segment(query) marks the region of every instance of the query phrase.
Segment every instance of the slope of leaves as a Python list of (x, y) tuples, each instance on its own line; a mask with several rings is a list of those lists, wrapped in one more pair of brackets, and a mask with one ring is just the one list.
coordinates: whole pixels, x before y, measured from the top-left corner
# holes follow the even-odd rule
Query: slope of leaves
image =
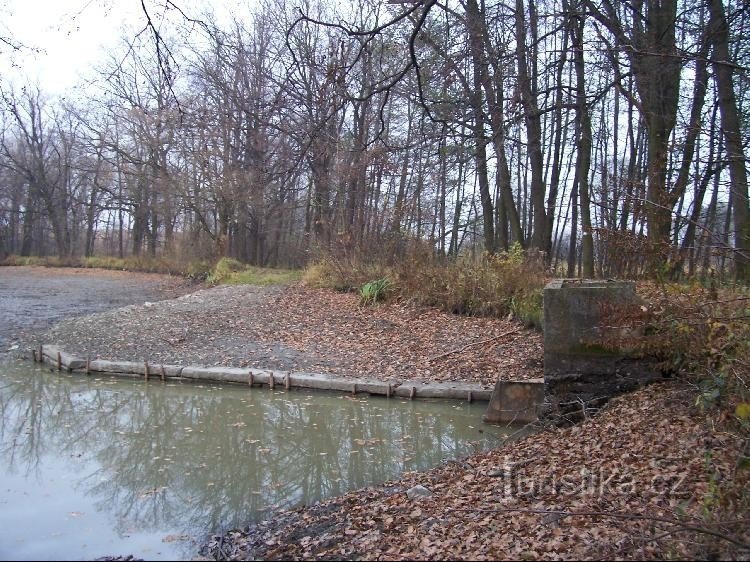
[[(266, 522), (214, 538), (206, 547), (206, 554), (233, 558), (298, 559), (659, 559), (667, 557), (744, 558), (750, 553), (737, 545), (750, 543), (748, 513), (727, 501), (731, 482), (736, 496), (746, 494), (747, 472), (737, 467), (741, 443), (735, 435), (724, 430), (734, 422), (726, 418), (709, 420), (693, 405), (693, 395), (676, 383), (668, 383), (613, 400), (600, 415), (574, 427), (549, 429), (491, 452), (473, 456), (424, 473), (407, 473), (399, 480), (374, 489), (362, 490), (309, 507), (277, 514)], [(434, 497), (418, 501), (409, 501), (404, 490), (419, 483), (434, 491)]]

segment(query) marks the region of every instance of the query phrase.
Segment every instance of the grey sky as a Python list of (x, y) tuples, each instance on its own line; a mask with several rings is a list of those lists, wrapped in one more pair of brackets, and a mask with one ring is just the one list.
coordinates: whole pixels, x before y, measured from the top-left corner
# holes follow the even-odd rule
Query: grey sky
[[(86, 78), (90, 76), (95, 65), (105, 59), (106, 52), (118, 46), (125, 30), (132, 36), (143, 28), (146, 22), (139, 0), (0, 0), (0, 34), (8, 36), (28, 47), (15, 53), (5, 47), (0, 52), (0, 81), (20, 84), (37, 81), (45, 92), (55, 95), (69, 93)], [(210, 2), (200, 2), (196, 0), (180, 0), (177, 4), (193, 17), (208, 7), (217, 12), (218, 17), (239, 10), (253, 1), (217, 0)], [(155, 22), (160, 21), (164, 3), (150, 0), (146, 4)]]

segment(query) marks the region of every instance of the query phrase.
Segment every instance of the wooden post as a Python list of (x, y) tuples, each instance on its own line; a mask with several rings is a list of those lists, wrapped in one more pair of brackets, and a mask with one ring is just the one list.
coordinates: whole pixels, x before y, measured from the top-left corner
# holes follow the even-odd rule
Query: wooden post
[(353, 386), (352, 390), (352, 394), (355, 395), (357, 394), (357, 383), (354, 383)]
[(32, 349), (31, 352), (32, 350), (33, 361), (34, 363), (38, 362), (37, 359), (37, 353), (36, 349)]
[(90, 373), (90, 356), (87, 356), (86, 362), (85, 365), (85, 374), (87, 377)]
[(254, 382), (254, 377), (252, 372), (249, 372), (248, 377), (248, 384), (251, 388), (253, 386)]
[(62, 367), (61, 354), (58, 350), (57, 355), (57, 370), (60, 371), (61, 371)]
[(389, 383), (387, 384), (386, 397), (389, 398), (391, 397), (391, 384)]
[(290, 389), (291, 385), (290, 377), (290, 373), (288, 371), (285, 375), (284, 381), (285, 385), (285, 389), (288, 390)]
[(161, 364), (160, 369), (161, 381), (164, 382), (166, 378), (166, 373), (165, 368), (163, 364)]
[(273, 372), (269, 372), (268, 375), (269, 375), (269, 379), (268, 381), (270, 390), (274, 390), (275, 380), (273, 374)]
[(472, 403), (473, 396), (471, 391), (468, 391), (468, 395), (467, 399), (468, 403)]
[(149, 365), (147, 361), (144, 361), (144, 368), (145, 380), (148, 381), (149, 379)]
[(409, 398), (412, 400), (416, 397), (416, 387), (412, 386), (410, 392)]

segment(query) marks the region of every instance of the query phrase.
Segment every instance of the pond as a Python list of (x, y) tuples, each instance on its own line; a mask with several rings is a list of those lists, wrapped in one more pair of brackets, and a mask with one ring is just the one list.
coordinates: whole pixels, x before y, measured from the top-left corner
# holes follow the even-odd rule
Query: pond
[(8, 361), (0, 365), (0, 559), (89, 559), (102, 556), (130, 554), (147, 559), (189, 558), (196, 555), (197, 544), (208, 534), (269, 516), (277, 509), (311, 503), (358, 488), (385, 482), (408, 470), (420, 470), (497, 445), (512, 430), (484, 425), (480, 419), (487, 404), (417, 401), (334, 394), (248, 388), (240, 386), (135, 380), (62, 374), (28, 363)]

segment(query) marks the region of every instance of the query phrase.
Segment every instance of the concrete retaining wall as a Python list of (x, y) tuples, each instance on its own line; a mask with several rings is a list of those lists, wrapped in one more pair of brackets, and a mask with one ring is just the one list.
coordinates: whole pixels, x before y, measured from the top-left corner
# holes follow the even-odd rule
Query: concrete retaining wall
[(644, 337), (644, 329), (648, 316), (648, 311), (643, 300), (636, 293), (633, 281), (559, 279), (551, 282), (544, 288), (544, 335), (545, 415), (567, 421), (573, 421), (596, 411), (612, 397), (663, 378), (662, 373), (636, 352)]
[(534, 379), (526, 381), (497, 381), (486, 412), (482, 420), (488, 423), (502, 424), (525, 423), (530, 423), (538, 420), (542, 413), (544, 405), (545, 395), (544, 379)]

